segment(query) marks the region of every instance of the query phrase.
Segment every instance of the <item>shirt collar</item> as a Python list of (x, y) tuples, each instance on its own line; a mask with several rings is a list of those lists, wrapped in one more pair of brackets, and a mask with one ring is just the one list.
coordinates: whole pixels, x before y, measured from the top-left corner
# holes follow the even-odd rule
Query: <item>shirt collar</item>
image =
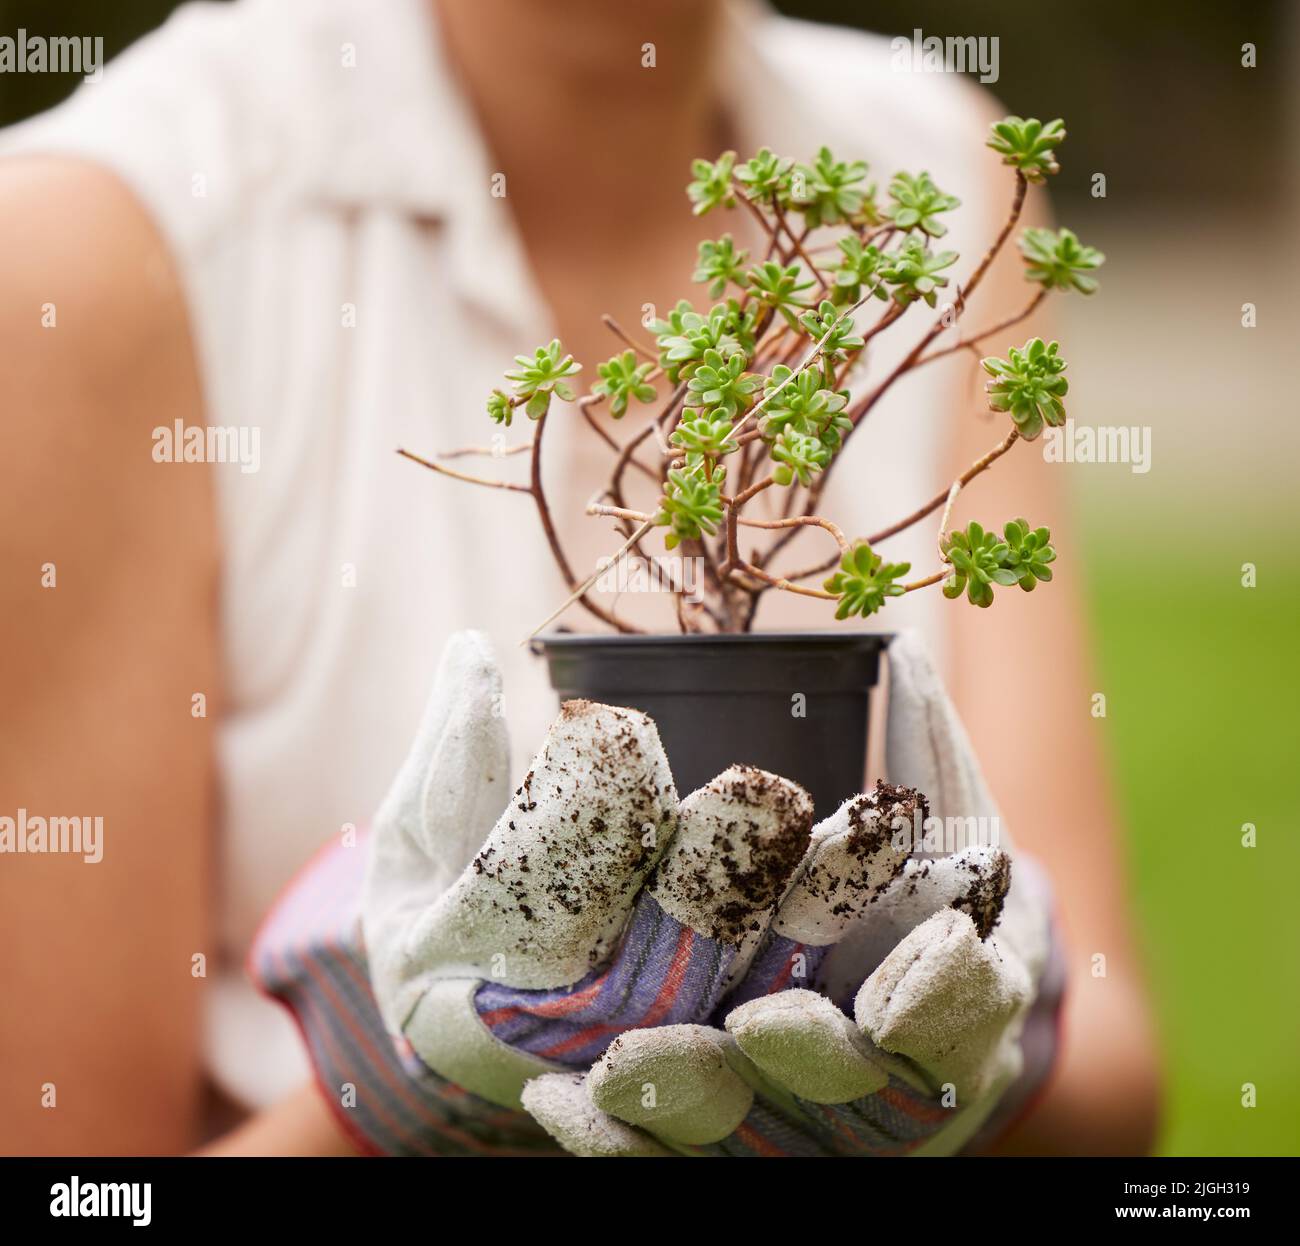
[[(382, 6), (357, 3), (348, 16), (362, 33), (355, 65), (324, 96), (339, 113), (318, 131), (342, 137), (321, 165), (328, 198), (353, 208), (383, 207), (440, 222), (448, 231), (448, 283), (457, 295), (524, 336), (547, 333), (551, 318), (534, 278), (506, 198), (493, 198), (490, 160), (468, 102), (447, 59), (430, 0), (391, 0)], [(807, 96), (788, 80), (763, 29), (776, 18), (764, 0), (726, 0), (718, 69), (724, 102), (730, 108), (743, 156), (764, 144), (778, 151), (801, 152), (808, 134), (820, 132)], [(834, 126), (825, 141), (835, 142)]]

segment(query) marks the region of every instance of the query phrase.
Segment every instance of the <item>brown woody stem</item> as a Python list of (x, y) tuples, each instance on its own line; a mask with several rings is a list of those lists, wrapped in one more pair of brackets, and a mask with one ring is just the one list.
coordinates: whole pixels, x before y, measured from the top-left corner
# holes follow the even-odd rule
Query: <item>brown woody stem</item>
[(783, 578), (775, 576), (760, 568), (742, 561), (736, 564), (735, 570), (753, 577), (769, 587), (799, 595), (825, 600), (839, 600), (834, 594), (820, 590), (803, 587)]
[[(959, 288), (955, 302), (955, 311), (959, 315), (969, 298), (976, 290), (1020, 217), (1028, 184), (1023, 175), (1018, 170), (1011, 209), (999, 233), (982, 258), (964, 288)], [(848, 413), (856, 428), (897, 379), (914, 367), (928, 346), (949, 327), (947, 307), (920, 341), (876, 388)]]
[(918, 368), (936, 360), (964, 349), (973, 349), (975, 344), (986, 338), (1010, 328), (1024, 320), (1038, 308), (1047, 296), (1048, 290), (1044, 288), (1039, 291), (1022, 311), (994, 326), (965, 338), (961, 341), (929, 353), (920, 358), (915, 366)]
[(902, 586), (904, 593), (910, 592), (936, 584), (948, 577), (951, 573), (948, 568), (944, 568), (929, 576)]
[[(1011, 449), (1019, 438), (1018, 430), (1013, 429), (1005, 439), (973, 464), (946, 489), (937, 494), (921, 507), (897, 522), (867, 537), (867, 543), (873, 546), (905, 530), (949, 503), (959, 491)], [(789, 578), (797, 580), (823, 574), (836, 566), (838, 560), (833, 558), (790, 574)]]
[(438, 452), (438, 458), (444, 460), (466, 457), (508, 457), (531, 451), (532, 441), (510, 446), (467, 446), (445, 451)]
[(433, 462), (400, 447), (396, 450), (398, 454), (435, 472), (463, 482), (510, 491), (526, 493), (532, 492), (529, 486), (512, 482), (502, 481), (479, 477), (457, 471)]
[(742, 526), (764, 529), (781, 529), (799, 526), (815, 526), (826, 530), (835, 540), (842, 554), (850, 548), (850, 544), (839, 527), (832, 522), (822, 517), (809, 515), (800, 515), (776, 520), (758, 520), (738, 518), (737, 523)]
[(638, 355), (651, 362), (657, 362), (657, 355), (647, 346), (635, 340), (619, 323), (612, 315), (605, 313), (601, 318), (604, 325), (608, 328)]
[(612, 612), (587, 597), (586, 592), (595, 576), (580, 588), (561, 544), (546, 497), (541, 472), (541, 453), (547, 416), (538, 421), (533, 441), (529, 490), (533, 495), (542, 527), (554, 559), (568, 587), (574, 590), (574, 596), (593, 616), (624, 633), (635, 633), (641, 630), (624, 621)]

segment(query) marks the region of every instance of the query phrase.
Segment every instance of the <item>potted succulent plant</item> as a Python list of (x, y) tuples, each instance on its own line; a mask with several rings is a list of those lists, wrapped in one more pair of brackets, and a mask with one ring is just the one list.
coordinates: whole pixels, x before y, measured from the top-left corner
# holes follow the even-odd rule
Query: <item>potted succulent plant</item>
[[(742, 164), (733, 152), (695, 163), (687, 193), (696, 213), (747, 211), (761, 228), (766, 251), (751, 257), (728, 234), (700, 245), (694, 280), (707, 286), (707, 308), (684, 301), (647, 325), (654, 345), (639, 343), (606, 317), (622, 344), (582, 397), (572, 385), (580, 366), (556, 340), (521, 357), (486, 403), (490, 419), (508, 428), (520, 414), (533, 423), (528, 484), (485, 480), (402, 450), (404, 455), (450, 478), (529, 493), (570, 596), (542, 627), (576, 604), (610, 630), (604, 635), (550, 634), (537, 641), (558, 693), (641, 707), (656, 719), (682, 790), (691, 790), (735, 760), (766, 766), (805, 784), (824, 808), (860, 786), (866, 741), (866, 704), (883, 637), (859, 632), (769, 635), (752, 631), (763, 596), (777, 591), (822, 599), (837, 620), (875, 615), (894, 597), (931, 588), (986, 609), (1003, 586), (1029, 591), (1052, 578), (1050, 532), (1016, 517), (994, 527), (947, 528), (957, 493), (1022, 441), (1064, 422), (1065, 364), (1056, 344), (1036, 339), (983, 359), (989, 406), (1009, 417), (1002, 438), (948, 487), (882, 530), (849, 537), (818, 506), (843, 447), (901, 376), (959, 350), (973, 350), (1027, 318), (1052, 290), (1093, 293), (1103, 256), (1067, 230), (1025, 229), (1019, 240), (1033, 294), (1017, 315), (965, 334), (957, 324), (1019, 220), (1028, 190), (1059, 170), (1054, 151), (1066, 136), (1062, 123), (1012, 117), (994, 124), (987, 143), (1011, 169), (1011, 203), (1006, 219), (963, 285), (948, 287), (957, 252), (941, 249), (944, 215), (961, 206), (925, 173), (897, 172), (879, 200), (863, 162), (840, 162), (825, 147), (806, 165), (764, 149)], [(541, 479), (542, 439), (556, 398), (571, 404), (610, 451), (612, 472), (586, 512), (615, 521), (625, 541), (609, 558), (648, 557), (645, 545), (655, 536), (702, 568), (702, 593), (677, 594), (678, 636), (642, 634), (592, 593), (603, 567), (580, 575), (562, 549)], [(918, 573), (878, 552), (891, 537), (939, 512), (936, 568)], [(925, 323), (896, 367), (864, 386), (864, 363), (878, 334)], [(777, 572), (777, 557), (801, 528), (820, 528), (831, 549), (811, 566)], [(621, 440), (612, 429), (633, 404), (655, 405), (658, 411), (635, 435)], [(781, 496), (778, 518), (756, 518), (745, 507), (768, 490)], [(740, 529), (764, 545), (743, 556)], [(639, 509), (631, 503), (638, 488), (652, 501)], [(938, 341), (956, 326), (958, 341)]]

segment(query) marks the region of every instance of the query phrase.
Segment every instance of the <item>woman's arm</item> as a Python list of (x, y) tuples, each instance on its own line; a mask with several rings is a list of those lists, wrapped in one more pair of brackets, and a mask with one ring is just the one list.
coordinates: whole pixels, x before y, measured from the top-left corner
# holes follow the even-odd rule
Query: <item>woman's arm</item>
[(262, 1156), (354, 1157), (362, 1154), (346, 1135), (316, 1087), (309, 1083), (274, 1106), (260, 1113), (221, 1138), (202, 1148), (197, 1154), (206, 1157)]
[[(204, 978), (194, 976), (195, 956), (217, 962), (210, 915), (215, 864), (213, 728), (220, 705), (216, 600), (218, 552), (210, 467), (153, 461), (154, 428), (202, 424), (204, 409), (182, 291), (171, 259), (148, 215), (115, 178), (96, 167), (64, 159), (17, 159), (0, 163), (0, 234), (6, 238), (6, 280), (0, 294), (0, 346), (6, 366), (6, 441), (0, 497), (0, 696), (0, 817), (103, 817), (102, 860), (92, 865), (76, 855), (0, 854), (0, 976), (12, 1006), (0, 1013), (0, 1153), (177, 1153), (191, 1148), (199, 1136), (203, 1074), (199, 1026)], [(315, 1088), (306, 1087), (211, 1147), (211, 1154), (354, 1154)], [(192, 714), (196, 693), (206, 697), (206, 718)]]
[[(0, 1151), (33, 1153), (163, 1152), (184, 1149), (194, 1138), (200, 1083), (198, 1022), (203, 979), (192, 976), (193, 956), (215, 957), (207, 911), (212, 814), (212, 727), (216, 686), (214, 521), (206, 468), (153, 462), (153, 427), (203, 418), (180, 294), (168, 257), (134, 200), (106, 173), (64, 160), (15, 160), (0, 166), (0, 233), (6, 240), (6, 275), (0, 294), (0, 350), (5, 361), (6, 442), (0, 500), (0, 610), (6, 638), (0, 648), (0, 817), (103, 818), (102, 861), (88, 864), (80, 854), (0, 854), (0, 976), (11, 1004), (0, 1019)], [(208, 718), (190, 714), (196, 692), (208, 696)]]

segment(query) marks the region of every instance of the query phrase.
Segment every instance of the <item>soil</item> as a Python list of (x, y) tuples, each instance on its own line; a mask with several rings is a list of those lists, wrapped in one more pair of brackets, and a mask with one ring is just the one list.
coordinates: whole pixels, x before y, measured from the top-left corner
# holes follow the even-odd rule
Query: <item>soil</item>
[[(675, 911), (696, 914), (707, 936), (735, 946), (750, 932), (761, 930), (785, 892), (808, 847), (813, 817), (812, 801), (801, 788), (756, 767), (735, 764), (709, 786), (715, 797), (707, 814), (717, 825), (706, 842), (684, 834), (658, 867), (653, 887)], [(749, 808), (755, 811), (755, 817), (743, 816)]]
[(828, 904), (830, 913), (837, 918), (855, 918), (884, 893), (906, 864), (909, 855), (901, 851), (891, 860), (888, 849), (900, 820), (909, 828), (929, 815), (925, 797), (914, 789), (880, 782), (870, 792), (856, 799), (848, 810), (849, 832), (840, 845), (841, 851), (823, 854), (811, 864), (801, 883), (809, 895)]
[(1011, 860), (1006, 854), (998, 854), (994, 870), (983, 874), (971, 866), (972, 882), (969, 891), (951, 906), (966, 913), (972, 918), (981, 939), (987, 939), (999, 921), (1002, 913), (1003, 903), (1011, 882)]

